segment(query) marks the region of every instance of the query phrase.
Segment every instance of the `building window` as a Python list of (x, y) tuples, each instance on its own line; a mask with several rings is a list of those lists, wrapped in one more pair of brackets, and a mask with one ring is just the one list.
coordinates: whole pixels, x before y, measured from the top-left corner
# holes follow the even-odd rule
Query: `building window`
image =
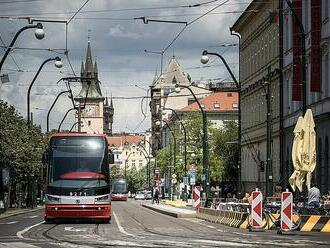
[(232, 93), (227, 93), (227, 97), (232, 97)]
[(137, 166), (135, 164), (135, 160), (132, 160), (132, 166)]
[(116, 159), (119, 159), (119, 154), (117, 154), (116, 157)]
[(214, 105), (215, 110), (216, 109), (220, 109), (220, 103), (219, 102), (215, 102)]
[(91, 125), (91, 121), (88, 121), (88, 125), (90, 126)]
[(139, 167), (142, 167), (143, 165), (143, 161), (141, 160), (139, 160)]

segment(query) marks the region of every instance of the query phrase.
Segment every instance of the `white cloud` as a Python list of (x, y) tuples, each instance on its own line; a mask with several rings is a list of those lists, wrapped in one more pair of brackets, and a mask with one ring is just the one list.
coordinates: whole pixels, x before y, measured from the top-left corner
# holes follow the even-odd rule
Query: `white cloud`
[[(81, 60), (85, 58), (87, 43), (88, 30), (90, 30), (93, 59), (97, 58), (102, 91), (104, 95), (118, 97), (143, 96), (147, 93), (137, 88), (135, 84), (148, 88), (151, 83), (156, 70), (160, 71), (160, 55), (148, 53), (143, 50), (159, 51), (168, 45), (183, 26), (175, 24), (153, 23), (145, 24), (140, 20), (132, 20), (122, 21), (113, 19), (129, 19), (142, 16), (149, 16), (155, 19), (190, 21), (197, 17), (190, 14), (202, 14), (220, 2), (201, 8), (165, 8), (151, 9), (155, 7), (174, 6), (193, 4), (192, 1), (177, 0), (179, 1), (145, 0), (134, 1), (128, 0), (98, 0), (89, 2), (69, 25), (68, 30), (68, 44), (70, 61), (76, 73), (79, 74)], [(195, 69), (200, 66), (200, 57), (203, 49), (208, 49), (217, 52), (223, 53), (230, 65), (235, 66), (237, 62), (237, 50), (218, 47), (209, 47), (226, 43), (237, 43), (236, 37), (230, 36), (229, 29), (240, 14), (219, 14), (207, 16), (187, 28), (178, 39), (164, 55), (164, 66), (166, 66), (170, 57), (174, 54), (178, 57), (179, 63), (194, 79), (207, 78), (225, 78), (229, 76), (219, 61), (215, 61), (212, 65), (220, 65), (203, 69)], [(32, 105), (42, 109), (48, 109), (56, 96), (64, 88), (63, 84), (55, 85), (56, 81), (72, 72), (65, 55), (47, 51), (23, 50), (15, 50), (12, 54), (20, 69), (28, 70), (32, 72), (17, 72), (17, 67), (9, 56), (5, 62), (3, 72), (10, 73), (11, 83), (2, 85), (0, 89), (0, 97), (17, 107), (24, 116), (26, 112), (26, 94), (28, 86), (37, 70), (43, 61), (50, 57), (59, 56), (63, 59), (64, 65), (60, 72), (50, 63), (43, 68), (31, 92)], [(49, 0), (48, 1), (24, 2), (8, 4), (0, 4), (0, 15), (11, 16), (15, 15), (28, 16), (40, 19), (69, 19), (74, 13), (67, 13), (76, 11), (85, 1)], [(141, 112), (140, 99), (127, 100), (121, 99), (114, 99), (115, 110), (114, 123), (114, 128), (117, 132), (131, 130), (142, 131), (150, 127), (150, 116), (139, 126), (144, 117)], [(46, 35), (44, 40), (35, 40), (33, 30), (26, 30), (19, 37), (15, 45), (20, 47), (49, 48), (65, 48), (65, 28), (64, 24), (44, 23)], [(8, 45), (18, 29), (28, 24), (26, 20), (10, 20), (0, 19), (0, 36)], [(57, 127), (64, 114), (70, 107), (70, 100), (62, 96), (51, 114), (51, 128)], [(233, 0), (214, 12), (235, 11), (246, 7), (238, 0)], [(34, 110), (34, 121), (41, 124), (45, 130), (47, 111)], [(72, 113), (67, 120), (66, 128), (70, 128), (74, 121)], [(36, 94), (45, 93), (44, 97)], [(193, 3), (204, 2), (195, 0)], [(5, 52), (1, 51), (0, 56)]]

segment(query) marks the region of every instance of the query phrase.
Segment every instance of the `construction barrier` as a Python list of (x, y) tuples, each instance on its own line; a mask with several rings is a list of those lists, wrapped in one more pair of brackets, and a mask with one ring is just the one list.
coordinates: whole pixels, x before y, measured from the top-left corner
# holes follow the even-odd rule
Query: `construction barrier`
[(252, 193), (252, 208), (251, 206), (252, 212), (252, 228), (255, 229), (260, 229), (263, 224), (262, 214), (263, 212), (262, 200), (263, 200), (262, 194), (257, 188), (255, 192), (254, 190)]
[(196, 186), (194, 187), (193, 200), (194, 198), (193, 206), (197, 209), (199, 209), (201, 207), (201, 203), (200, 194), (201, 188), (200, 186)]
[(292, 228), (293, 222), (292, 224), (293, 205), (293, 194), (287, 190), (287, 191), (282, 193), (281, 196), (281, 212), (280, 227), (282, 231), (290, 231)]
[[(210, 222), (217, 223), (237, 228), (241, 228), (245, 229), (249, 228), (248, 217), (249, 214), (245, 212), (238, 212), (232, 211), (220, 210), (205, 208), (200, 208), (197, 214), (197, 218), (199, 218)], [(301, 215), (302, 221), (300, 228), (300, 231), (308, 232), (312, 231), (323, 232), (330, 232), (330, 216), (308, 215)], [(275, 227), (274, 223), (280, 218), (280, 214), (272, 214), (274, 221), (272, 221), (269, 219), (265, 229), (274, 229)], [(299, 217), (292, 214), (292, 219), (294, 220)]]

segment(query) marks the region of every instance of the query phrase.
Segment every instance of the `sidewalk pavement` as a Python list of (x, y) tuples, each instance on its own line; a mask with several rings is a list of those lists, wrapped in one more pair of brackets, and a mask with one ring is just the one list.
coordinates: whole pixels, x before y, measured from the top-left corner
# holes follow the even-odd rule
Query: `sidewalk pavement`
[(196, 216), (196, 210), (192, 208), (186, 207), (175, 207), (175, 203), (169, 205), (167, 200), (166, 205), (165, 202), (161, 202), (160, 204), (154, 204), (146, 202), (145, 202), (141, 205), (144, 207), (160, 213), (175, 217), (176, 218), (195, 218)]
[(16, 208), (11, 208), (9, 209), (5, 212), (0, 214), (0, 219), (9, 218), (7, 217), (15, 216), (21, 214), (33, 212), (40, 210), (44, 208), (44, 206), (39, 206), (37, 207), (32, 209), (30, 208), (20, 208), (22, 209)]

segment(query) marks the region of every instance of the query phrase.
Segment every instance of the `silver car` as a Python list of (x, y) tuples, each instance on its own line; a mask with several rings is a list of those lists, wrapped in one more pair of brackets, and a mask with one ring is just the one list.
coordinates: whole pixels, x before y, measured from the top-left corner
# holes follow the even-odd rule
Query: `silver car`
[(135, 200), (145, 200), (145, 196), (144, 192), (137, 192), (135, 196)]

